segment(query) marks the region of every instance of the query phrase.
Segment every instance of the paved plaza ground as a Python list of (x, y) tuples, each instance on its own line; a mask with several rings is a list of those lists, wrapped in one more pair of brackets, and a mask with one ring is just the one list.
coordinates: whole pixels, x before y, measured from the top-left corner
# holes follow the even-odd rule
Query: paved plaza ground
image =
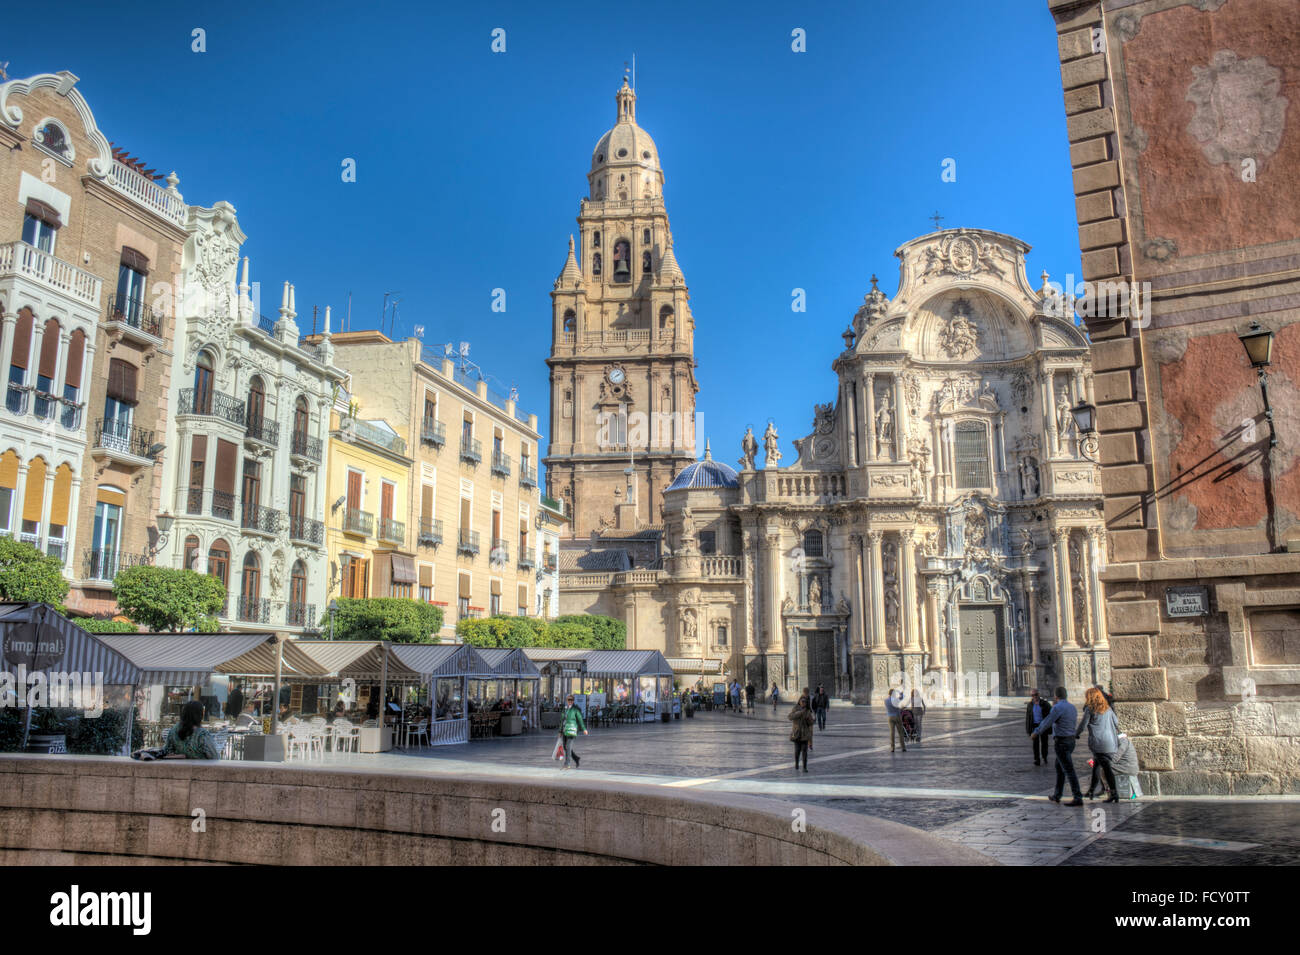
[[(887, 723), (880, 708), (833, 706), (826, 731), (816, 733), (807, 773), (794, 771), (786, 703), (777, 712), (760, 704), (752, 717), (719, 711), (698, 713), (695, 719), (595, 728), (577, 743), (583, 779), (763, 795), (805, 809), (812, 825), (819, 806), (872, 815), (912, 826), (972, 847), (1008, 864), (1065, 865), (1300, 865), (1300, 797), (1163, 797), (1106, 805), (1096, 799), (1077, 809), (1049, 802), (1056, 774), (1051, 764), (1035, 768), (1024, 728), (1024, 703), (1012, 700), (992, 709), (931, 707), (924, 719), (921, 743), (891, 754)], [(549, 758), (556, 739), (551, 731), (380, 755), (326, 755), (329, 768), (448, 774), (472, 772), (528, 778), (556, 778), (564, 772)], [(1086, 735), (1076, 751), (1076, 770), (1087, 790)]]

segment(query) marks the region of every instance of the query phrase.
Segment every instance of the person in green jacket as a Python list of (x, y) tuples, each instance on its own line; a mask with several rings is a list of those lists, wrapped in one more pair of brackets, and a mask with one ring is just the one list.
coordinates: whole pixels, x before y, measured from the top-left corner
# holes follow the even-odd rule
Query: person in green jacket
[(571, 693), (566, 699), (567, 705), (562, 717), (561, 734), (564, 744), (564, 760), (563, 769), (568, 769), (570, 756), (573, 760), (575, 768), (579, 768), (580, 758), (573, 750), (572, 743), (580, 731), (585, 735), (589, 735), (587, 731), (581, 710), (575, 705), (575, 698)]

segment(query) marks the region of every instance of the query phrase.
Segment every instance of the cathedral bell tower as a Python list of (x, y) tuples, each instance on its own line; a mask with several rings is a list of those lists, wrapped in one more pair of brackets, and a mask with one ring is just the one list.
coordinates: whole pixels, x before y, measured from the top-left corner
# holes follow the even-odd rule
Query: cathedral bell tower
[(575, 537), (615, 528), (617, 509), (633, 492), (639, 526), (662, 523), (663, 491), (678, 471), (696, 460), (694, 424), (696, 385), (693, 354), (693, 324), (687, 287), (673, 252), (672, 235), (663, 199), (664, 176), (655, 142), (636, 122), (636, 94), (625, 79), (616, 96), (616, 124), (596, 143), (588, 176), (590, 194), (580, 203), (578, 243), (570, 236), (568, 256), (552, 290), (551, 411), (549, 450), (545, 458), (549, 496), (566, 501)]

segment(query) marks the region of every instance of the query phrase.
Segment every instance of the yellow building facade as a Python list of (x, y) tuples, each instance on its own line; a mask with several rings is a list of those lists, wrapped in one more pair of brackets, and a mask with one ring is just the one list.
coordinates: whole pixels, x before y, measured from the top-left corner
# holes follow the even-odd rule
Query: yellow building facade
[[(414, 566), (413, 537), (408, 521), (412, 467), (407, 436), (381, 418), (372, 418), (355, 397), (341, 392), (331, 413), (327, 458), (326, 541), (330, 559), (327, 598), (418, 597)], [(320, 624), (328, 632), (328, 615)]]
[[(408, 549), (389, 550), (388, 565), (405, 567), (400, 558), (414, 555), (412, 597), (443, 607), (445, 632), (448, 636), (459, 619), (500, 613), (521, 616), (554, 615), (558, 600), (553, 592), (555, 543), (552, 539), (549, 571), (546, 548), (548, 519), (542, 512), (538, 475), (538, 417), (518, 410), (516, 399), (493, 390), (481, 372), (458, 355), (455, 360), (414, 340), (394, 342), (375, 330), (338, 333), (332, 336), (336, 364), (350, 375), (351, 398), (360, 419), (382, 419), (394, 434), (410, 440), (401, 452), (382, 451), (390, 466), (405, 462), (409, 480), (400, 493)], [(377, 454), (367, 442), (354, 442), (346, 448), (342, 435), (331, 438), (331, 481), (339, 482), (327, 501), (331, 507), (346, 493), (346, 471), (358, 453)], [(331, 558), (353, 557), (349, 549), (360, 537), (331, 530)], [(371, 576), (369, 596), (387, 596), (386, 580)], [(337, 514), (331, 514), (331, 529), (342, 523)], [(351, 595), (336, 589), (335, 596)]]

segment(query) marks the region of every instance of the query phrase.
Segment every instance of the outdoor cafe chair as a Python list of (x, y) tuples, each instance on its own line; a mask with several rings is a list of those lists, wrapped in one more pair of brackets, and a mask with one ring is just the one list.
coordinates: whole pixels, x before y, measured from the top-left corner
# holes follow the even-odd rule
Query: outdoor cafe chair
[(358, 752), (360, 729), (344, 718), (334, 722), (334, 749), (336, 753), (342, 750), (352, 752)]
[(218, 732), (212, 734), (212, 741), (220, 759), (232, 759), (233, 756), (230, 732)]
[(424, 746), (429, 744), (429, 721), (425, 720), (417, 724), (408, 724), (406, 732), (406, 746), (409, 746), (413, 738), (417, 741), (424, 741), (419, 745)]
[(291, 759), (296, 750), (301, 749), (305, 751), (306, 758), (310, 759), (315, 748), (316, 740), (309, 727), (299, 724), (290, 727), (288, 733), (289, 748), (287, 756)]

